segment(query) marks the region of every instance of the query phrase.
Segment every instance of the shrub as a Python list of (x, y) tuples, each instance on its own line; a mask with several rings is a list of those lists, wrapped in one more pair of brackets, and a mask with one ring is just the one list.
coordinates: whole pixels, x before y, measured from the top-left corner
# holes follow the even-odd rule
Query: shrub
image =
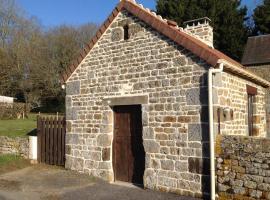
[(23, 113), (24, 114), (26, 118), (30, 110), (27, 109), (27, 105), (24, 103), (0, 103), (0, 119), (18, 119), (23, 117)]

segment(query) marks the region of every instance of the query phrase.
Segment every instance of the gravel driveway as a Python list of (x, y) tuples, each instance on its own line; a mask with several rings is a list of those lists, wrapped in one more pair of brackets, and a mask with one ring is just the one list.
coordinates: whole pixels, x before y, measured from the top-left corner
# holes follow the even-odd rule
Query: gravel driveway
[(53, 167), (42, 165), (37, 165), (6, 174), (0, 175), (0, 200), (41, 200), (108, 200), (152, 200), (150, 199), (159, 200), (196, 200), (193, 198), (181, 197), (176, 195), (156, 192), (135, 187), (126, 186), (122, 185), (110, 184), (94, 178), (74, 172), (65, 170), (61, 168)]

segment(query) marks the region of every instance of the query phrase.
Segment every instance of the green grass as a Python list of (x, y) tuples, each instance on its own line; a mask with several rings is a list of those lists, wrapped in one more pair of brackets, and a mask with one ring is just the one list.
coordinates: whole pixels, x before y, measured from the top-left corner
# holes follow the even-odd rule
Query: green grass
[(20, 119), (4, 120), (0, 120), (0, 136), (18, 137), (27, 136), (27, 134), (35, 129), (37, 125), (36, 124), (36, 115), (31, 113), (27, 119)]
[(0, 167), (3, 166), (4, 166), (4, 165), (17, 160), (22, 158), (18, 156), (13, 154), (3, 154), (1, 155), (0, 156)]
[[(28, 118), (22, 119), (2, 120), (0, 120), (0, 136), (17, 137), (23, 137), (28, 135), (29, 134), (33, 134), (35, 131), (37, 127), (37, 114), (32, 113), (28, 115)], [(41, 114), (41, 116), (50, 117), (54, 117), (57, 115), (53, 114)], [(59, 117), (62, 117), (62, 115), (59, 115)]]
[(17, 155), (11, 154), (3, 154), (1, 155), (0, 156), (0, 174), (6, 173), (12, 171), (19, 170), (17, 169), (22, 169), (26, 167), (30, 166), (30, 164), (29, 160), (27, 160)]

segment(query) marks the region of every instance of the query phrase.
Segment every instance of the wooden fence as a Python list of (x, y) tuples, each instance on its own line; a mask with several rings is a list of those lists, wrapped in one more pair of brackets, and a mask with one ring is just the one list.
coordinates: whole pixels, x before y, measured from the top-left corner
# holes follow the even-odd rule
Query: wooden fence
[(39, 116), (37, 120), (37, 124), (38, 146), (38, 162), (40, 163), (44, 163), (52, 165), (56, 165), (63, 166), (65, 163), (65, 143), (66, 127), (65, 118), (58, 118), (60, 119), (49, 117), (41, 117)]

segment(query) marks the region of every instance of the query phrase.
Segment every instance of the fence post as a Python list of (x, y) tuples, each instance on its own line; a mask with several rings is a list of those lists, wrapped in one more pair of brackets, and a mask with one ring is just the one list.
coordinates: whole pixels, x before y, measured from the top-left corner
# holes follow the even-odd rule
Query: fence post
[(41, 121), (39, 116), (37, 116), (37, 137), (38, 141), (37, 148), (37, 160), (40, 164), (41, 160), (41, 129), (40, 131), (41, 125)]
[(61, 164), (64, 165), (65, 165), (65, 145), (66, 131), (66, 119), (65, 116), (62, 120), (62, 132), (61, 130), (62, 136), (61, 134), (62, 138), (62, 148), (61, 146), (62, 150), (62, 160)]
[(41, 136), (41, 162), (45, 163), (46, 161), (46, 120), (45, 122), (46, 118), (44, 118), (40, 117), (41, 131), (40, 138)]
[(46, 159), (46, 164), (50, 164), (50, 118), (48, 117), (46, 117), (46, 130), (45, 128), (46, 132), (45, 131), (46, 135), (46, 141), (45, 139), (46, 147), (46, 152), (45, 150), (46, 154), (46, 158), (45, 161)]
[(53, 158), (54, 156), (53, 163), (55, 165), (57, 165), (57, 160), (58, 162), (57, 155), (58, 148), (57, 143), (58, 145), (57, 138), (57, 127), (58, 129), (57, 124), (57, 120), (54, 116), (53, 121), (54, 119), (53, 124)]

